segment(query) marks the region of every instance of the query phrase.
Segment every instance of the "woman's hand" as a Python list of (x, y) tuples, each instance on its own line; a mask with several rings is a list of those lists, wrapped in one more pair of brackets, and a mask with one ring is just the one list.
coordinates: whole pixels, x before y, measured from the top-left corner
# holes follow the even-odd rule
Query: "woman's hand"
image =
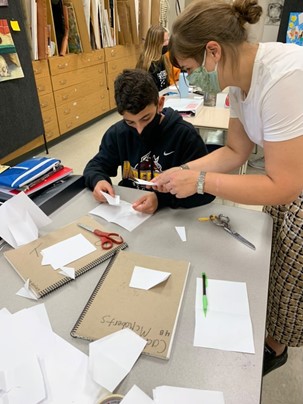
[(153, 192), (149, 192), (149, 193), (141, 197), (136, 201), (134, 202), (132, 206), (136, 211), (144, 213), (152, 214), (157, 210), (158, 206), (158, 200), (156, 194)]
[(196, 192), (199, 173), (198, 171), (189, 170), (173, 169), (173, 171), (170, 169), (157, 176), (153, 181), (157, 184), (156, 189), (160, 192), (169, 192), (174, 195), (178, 198), (184, 198), (195, 194)]
[(102, 180), (98, 182), (97, 183), (93, 191), (93, 195), (95, 199), (99, 202), (103, 203), (106, 202), (106, 198), (102, 195), (101, 191), (105, 192), (112, 196), (113, 198), (115, 195), (114, 190), (112, 186), (108, 181)]

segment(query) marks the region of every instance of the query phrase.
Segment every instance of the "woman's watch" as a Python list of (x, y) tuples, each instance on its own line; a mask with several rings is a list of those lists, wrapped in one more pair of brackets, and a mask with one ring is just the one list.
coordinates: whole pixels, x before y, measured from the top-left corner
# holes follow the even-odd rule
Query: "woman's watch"
[(197, 183), (197, 193), (200, 194), (204, 194), (205, 178), (206, 172), (202, 171), (201, 171), (198, 178)]

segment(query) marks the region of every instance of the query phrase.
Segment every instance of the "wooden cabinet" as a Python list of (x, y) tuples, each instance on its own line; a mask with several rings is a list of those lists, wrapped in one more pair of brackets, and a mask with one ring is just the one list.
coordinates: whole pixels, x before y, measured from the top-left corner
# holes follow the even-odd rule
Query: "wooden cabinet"
[[(128, 46), (117, 45), (117, 46), (80, 54), (69, 54), (63, 57), (57, 56), (51, 57), (47, 60), (40, 60), (32, 62), (44, 127), (46, 140), (50, 141), (56, 139), (65, 134), (116, 108), (114, 96), (114, 82), (118, 74), (126, 68), (134, 68), (139, 55), (139, 47), (134, 45)], [(18, 157), (44, 144), (44, 137), (40, 136), (8, 156), (7, 161)]]
[(122, 72), (125, 68), (134, 68), (137, 62), (138, 56), (138, 49), (135, 45), (127, 46), (118, 45), (112, 48), (105, 48), (105, 64), (106, 70), (107, 84), (109, 92), (109, 99), (110, 109), (116, 108), (116, 105), (114, 95), (114, 82), (118, 74)]
[[(48, 64), (47, 60), (42, 60), (40, 61), (33, 61), (33, 69), (35, 77), (37, 89), (40, 105), (43, 121), (45, 132), (45, 136), (47, 141), (53, 140), (59, 136), (59, 130), (57, 117), (53, 93), (52, 83), (51, 81)], [(41, 145), (45, 143), (42, 135), (39, 141)]]
[(71, 54), (64, 57), (53, 57), (49, 59), (51, 78), (60, 132), (62, 135), (95, 118), (102, 115), (110, 110), (109, 98), (108, 93), (104, 60), (104, 49), (88, 53), (78, 54)]

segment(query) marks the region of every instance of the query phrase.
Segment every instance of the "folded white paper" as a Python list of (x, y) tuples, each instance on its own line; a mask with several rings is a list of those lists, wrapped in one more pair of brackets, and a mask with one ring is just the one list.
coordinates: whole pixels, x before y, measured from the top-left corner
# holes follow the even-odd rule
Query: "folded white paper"
[(132, 275), (129, 286), (134, 288), (147, 290), (163, 282), (168, 279), (171, 273), (162, 271), (155, 270), (137, 266), (135, 266)]
[(116, 195), (113, 197), (107, 193), (102, 191), (101, 192), (101, 193), (105, 198), (107, 201), (109, 205), (113, 205), (115, 206), (120, 204), (120, 196), (118, 195)]
[(89, 369), (92, 379), (101, 386), (112, 392), (130, 371), (145, 347), (147, 341), (128, 328), (116, 332), (89, 344)]
[(24, 192), (20, 192), (19, 194), (10, 199), (0, 206), (0, 236), (10, 245), (15, 248), (19, 246), (30, 242), (38, 238), (38, 230), (52, 221)]
[(255, 353), (252, 326), (250, 315), (246, 284), (242, 282), (234, 282), (208, 279), (207, 293), (208, 303), (207, 316), (204, 315), (202, 305), (202, 282), (201, 278), (197, 278), (196, 285), (196, 294), (195, 317), (196, 319), (194, 341), (194, 346), (198, 346), (240, 352)]

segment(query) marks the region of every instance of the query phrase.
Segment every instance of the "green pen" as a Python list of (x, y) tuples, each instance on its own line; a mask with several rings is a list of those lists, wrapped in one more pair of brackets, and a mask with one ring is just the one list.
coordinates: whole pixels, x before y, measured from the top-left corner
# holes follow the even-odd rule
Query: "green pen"
[(202, 292), (203, 294), (202, 299), (203, 311), (206, 318), (208, 303), (208, 301), (206, 292), (207, 286), (207, 278), (205, 273), (203, 271), (202, 276)]

